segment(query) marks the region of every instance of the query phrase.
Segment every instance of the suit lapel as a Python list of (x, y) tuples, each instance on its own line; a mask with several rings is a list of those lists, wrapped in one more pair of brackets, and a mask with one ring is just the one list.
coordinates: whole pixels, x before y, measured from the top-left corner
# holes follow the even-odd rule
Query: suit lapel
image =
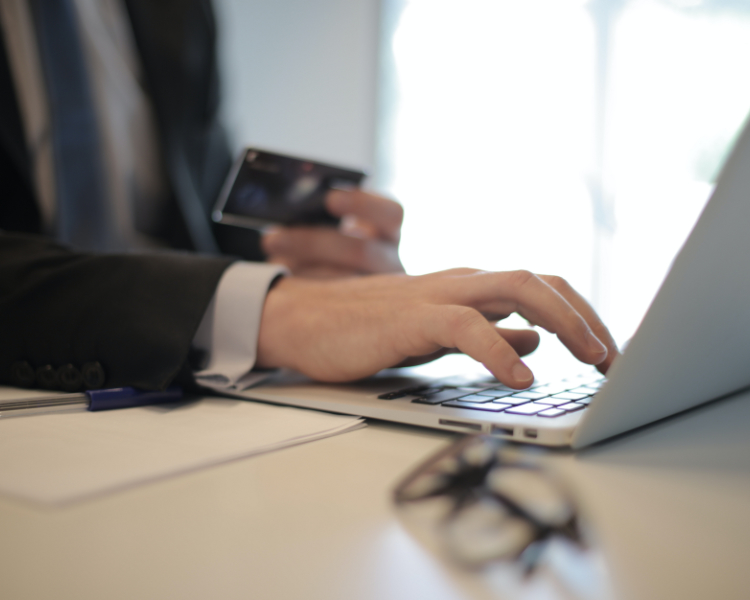
[(28, 183), (31, 183), (31, 166), (24, 135), (22, 122), (18, 105), (3, 34), (0, 26), (0, 143), (17, 170), (21, 173)]
[[(214, 147), (211, 143), (220, 129), (215, 118), (218, 101), (217, 63), (215, 53), (216, 32), (209, 0), (125, 0), (140, 55), (147, 85), (156, 112), (165, 164), (176, 199), (194, 249), (210, 253), (219, 251), (207, 216), (221, 181), (228, 170), (230, 161), (225, 144)], [(215, 186), (207, 173), (220, 173)], [(228, 163), (212, 168), (217, 161)]]

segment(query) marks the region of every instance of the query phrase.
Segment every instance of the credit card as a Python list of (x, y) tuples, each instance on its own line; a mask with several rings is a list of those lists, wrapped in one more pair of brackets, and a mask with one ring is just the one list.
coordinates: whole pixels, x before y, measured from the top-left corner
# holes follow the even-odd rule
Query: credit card
[(329, 214), (324, 205), (326, 193), (333, 188), (347, 189), (358, 188), (365, 176), (363, 172), (248, 147), (235, 164), (226, 181), (213, 212), (213, 218), (216, 222), (253, 228), (260, 228), (273, 223), (287, 225), (319, 224), (337, 225), (340, 219)]

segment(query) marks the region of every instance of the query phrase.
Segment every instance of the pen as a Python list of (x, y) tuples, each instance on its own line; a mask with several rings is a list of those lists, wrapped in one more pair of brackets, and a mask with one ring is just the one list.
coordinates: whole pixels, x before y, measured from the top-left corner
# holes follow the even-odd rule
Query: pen
[(180, 401), (184, 396), (181, 388), (177, 386), (171, 386), (163, 391), (145, 391), (130, 387), (115, 388), (98, 390), (92, 390), (79, 394), (65, 394), (30, 397), (26, 399), (21, 398), (4, 401), (0, 400), (0, 417), (7, 416), (12, 416), (50, 410), (83, 407), (90, 411), (97, 411), (141, 406)]

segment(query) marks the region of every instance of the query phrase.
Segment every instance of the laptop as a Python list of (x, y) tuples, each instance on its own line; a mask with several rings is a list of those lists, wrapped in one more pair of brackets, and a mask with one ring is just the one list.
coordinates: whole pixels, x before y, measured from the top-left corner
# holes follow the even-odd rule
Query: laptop
[(610, 368), (606, 380), (593, 372), (551, 383), (537, 382), (528, 391), (511, 391), (489, 376), (474, 378), (451, 374), (439, 379), (409, 376), (390, 369), (368, 380), (350, 384), (317, 384), (298, 375), (283, 373), (262, 384), (236, 394), (240, 397), (446, 430), (491, 434), (516, 441), (549, 446), (580, 448), (667, 417), (750, 386), (750, 124), (748, 120), (722, 170), (715, 189), (625, 352)]

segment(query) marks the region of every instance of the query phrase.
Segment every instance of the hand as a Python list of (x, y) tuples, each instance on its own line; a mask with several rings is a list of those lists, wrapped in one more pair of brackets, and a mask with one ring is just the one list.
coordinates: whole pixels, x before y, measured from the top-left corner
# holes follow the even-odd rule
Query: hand
[(345, 191), (331, 190), (326, 197), (326, 208), (332, 215), (342, 218), (340, 228), (307, 226), (285, 227), (273, 227), (263, 236), (262, 247), (270, 262), (286, 265), (294, 274), (307, 277), (326, 278), (366, 274), (404, 272), (398, 253), (398, 246), (403, 215), (403, 208), (395, 201), (360, 190)]
[(516, 312), (530, 321), (556, 334), (579, 360), (596, 366), (604, 374), (618, 353), (614, 340), (589, 304), (562, 278), (534, 274), (524, 271), (492, 273), (468, 269), (455, 269), (421, 276), (380, 275), (331, 281), (320, 281), (291, 277), (280, 280), (268, 294), (261, 321), (257, 365), (261, 367), (289, 367), (321, 381), (345, 381), (358, 379), (402, 363), (434, 358), (445, 350), (457, 349), (483, 363), (499, 381), (514, 388), (529, 387), (534, 376), (518, 356), (534, 351), (540, 338), (535, 331), (499, 329), (492, 324)]

